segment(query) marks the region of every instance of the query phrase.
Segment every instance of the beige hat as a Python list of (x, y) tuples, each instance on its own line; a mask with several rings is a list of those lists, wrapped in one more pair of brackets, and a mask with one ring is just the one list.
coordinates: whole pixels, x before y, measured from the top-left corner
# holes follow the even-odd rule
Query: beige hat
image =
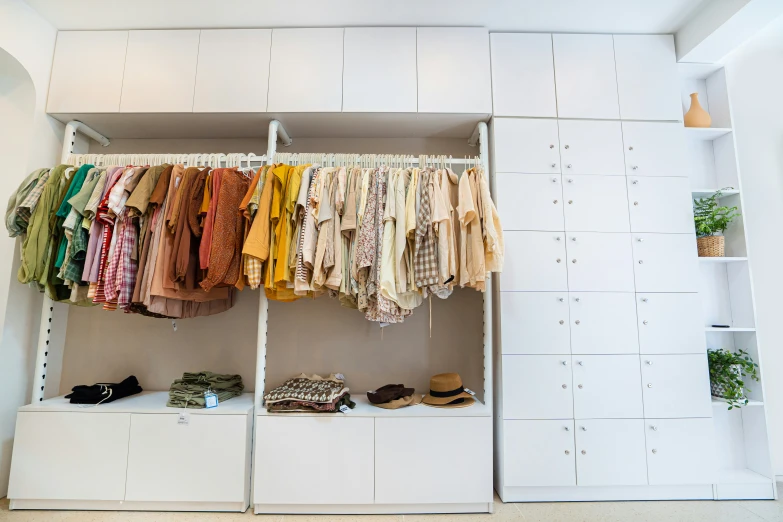
[(422, 395), (418, 394), (402, 397), (385, 403), (377, 404), (371, 404), (376, 407), (387, 409), (396, 409), (408, 406), (419, 405), (422, 401)]
[(458, 407), (466, 407), (472, 405), (475, 401), (472, 395), (465, 391), (462, 382), (461, 377), (455, 373), (446, 373), (433, 376), (430, 381), (430, 392), (423, 399), (423, 403), (429, 406), (449, 408)]

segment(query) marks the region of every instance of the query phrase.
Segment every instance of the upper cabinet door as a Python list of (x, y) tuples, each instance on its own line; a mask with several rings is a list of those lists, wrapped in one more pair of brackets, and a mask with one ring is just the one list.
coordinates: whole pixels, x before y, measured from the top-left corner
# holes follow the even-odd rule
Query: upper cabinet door
[(526, 175), (514, 173), (497, 173), (496, 178), (496, 202), (504, 230), (521, 230), (560, 231), (564, 230), (561, 174), (534, 174)]
[[(416, 32), (416, 28), (345, 28), (344, 40), (343, 112), (393, 112), (416, 113), (417, 107)], [(393, 81), (378, 81), (388, 75), (391, 70), (393, 73)]]
[(504, 233), (505, 238), (506, 256), (509, 260), (500, 278), (500, 289), (504, 291), (568, 291), (568, 278), (566, 264), (565, 234), (560, 232), (546, 232), (508, 231)]
[(623, 140), (620, 122), (602, 121), (560, 120), (559, 125), (560, 148), (564, 174), (588, 174), (621, 176), (625, 174), (625, 168), (623, 152)]
[(646, 178), (640, 177), (628, 177), (627, 182), (631, 229), (634, 232), (689, 233), (694, 230), (694, 224), (690, 183), (687, 178), (675, 177)]
[(630, 176), (665, 176), (688, 177), (688, 162), (686, 158), (684, 133), (681, 123), (635, 122), (622, 122), (626, 164), (626, 173)]
[(619, 119), (619, 110), (612, 35), (558, 34), (554, 34), (553, 41), (558, 110), (558, 116), (562, 118)]
[(342, 107), (343, 61), (343, 28), (308, 28), (306, 29), (273, 29), (272, 40), (268, 101), (268, 112), (340, 112)]
[(566, 231), (615, 232), (626, 232), (630, 231), (629, 222), (625, 177), (613, 176), (594, 176), (564, 176), (563, 194)]
[(629, 234), (621, 233), (608, 233), (578, 232), (567, 234), (568, 272), (568, 286), (571, 291), (595, 292), (634, 292), (634, 269), (632, 263), (633, 258)]
[[(269, 61), (272, 31), (268, 29), (227, 29), (225, 30), (202, 30), (199, 45), (195, 94), (193, 106), (193, 112), (266, 112), (269, 77)], [(222, 71), (242, 72), (240, 76), (228, 81)]]
[(481, 28), (422, 27), (417, 30), (418, 111), (428, 113), (475, 113), (488, 114), (492, 113), (492, 102), (489, 39), (488, 30)]
[(556, 117), (557, 111), (551, 34), (496, 33), (490, 34), (491, 51), (494, 116)]
[(633, 293), (591, 292), (576, 293), (571, 291), (569, 298), (572, 354), (618, 354), (639, 352), (636, 307)]
[[(107, 113), (119, 111), (128, 38), (128, 31), (62, 31), (57, 33), (57, 40), (52, 68), (47, 107), (48, 113), (86, 112)], [(77, 77), (79, 71), (100, 71), (100, 81), (82, 81)]]
[(495, 172), (510, 172), (532, 174), (560, 173), (560, 162), (558, 128), (557, 120), (537, 119), (525, 119), (493, 118), (492, 128)]
[(195, 87), (200, 30), (144, 30), (129, 32), (128, 44), (123, 83), (120, 112), (192, 112)]
[(699, 292), (700, 281), (695, 236), (694, 234), (642, 234), (634, 233), (632, 243), (633, 247), (635, 284), (637, 292)]
[(620, 112), (621, 119), (638, 120), (682, 120), (679, 85), (673, 35), (614, 35), (614, 44)]
[(643, 294), (636, 294), (638, 313), (638, 322), (640, 353), (652, 354), (705, 353), (705, 337), (703, 323), (701, 302), (697, 293), (655, 293)]
[(569, 315), (568, 294), (564, 292), (500, 292), (501, 334), (502, 354), (567, 354), (571, 353), (569, 331)]

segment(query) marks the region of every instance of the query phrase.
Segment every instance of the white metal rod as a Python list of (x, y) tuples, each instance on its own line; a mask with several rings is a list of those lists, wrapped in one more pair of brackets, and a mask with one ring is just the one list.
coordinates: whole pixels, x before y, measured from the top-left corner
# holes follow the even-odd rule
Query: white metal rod
[[(110, 139), (104, 136), (82, 122), (77, 120), (71, 120), (66, 126), (66, 137), (71, 130), (71, 133), (80, 132), (98, 142), (104, 147), (108, 146), (110, 143)], [(69, 154), (73, 152), (73, 143), (71, 143)], [(65, 146), (64, 148), (63, 154), (65, 151)]]

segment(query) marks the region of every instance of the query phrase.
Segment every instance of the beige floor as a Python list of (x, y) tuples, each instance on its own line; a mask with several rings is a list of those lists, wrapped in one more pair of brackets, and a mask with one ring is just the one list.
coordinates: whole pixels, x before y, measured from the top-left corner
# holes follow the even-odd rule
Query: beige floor
[[(429, 515), (343, 516), (324, 515), (318, 516), (254, 516), (250, 509), (245, 514), (100, 512), (9, 511), (7, 499), (0, 500), (0, 521), (23, 522), (116, 522), (124, 521), (163, 522), (177, 521), (254, 522), (328, 522), (439, 522), (454, 521), (465, 522), (480, 521), (613, 522), (746, 522), (783, 521), (783, 500), (773, 501), (729, 501), (580, 503), (546, 503), (502, 504), (496, 496), (495, 513), (491, 515)], [(779, 496), (783, 496), (783, 483), (778, 483)]]

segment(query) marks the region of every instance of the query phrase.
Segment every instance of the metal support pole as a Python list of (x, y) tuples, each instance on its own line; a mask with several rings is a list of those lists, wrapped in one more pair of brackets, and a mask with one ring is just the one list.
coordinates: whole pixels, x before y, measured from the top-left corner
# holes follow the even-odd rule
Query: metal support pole
[(283, 126), (278, 120), (273, 120), (269, 122), (268, 141), (268, 147), (267, 156), (270, 163), (273, 161), (277, 148), (277, 142), (278, 136), (284, 147), (288, 147), (292, 144), (292, 140)]

